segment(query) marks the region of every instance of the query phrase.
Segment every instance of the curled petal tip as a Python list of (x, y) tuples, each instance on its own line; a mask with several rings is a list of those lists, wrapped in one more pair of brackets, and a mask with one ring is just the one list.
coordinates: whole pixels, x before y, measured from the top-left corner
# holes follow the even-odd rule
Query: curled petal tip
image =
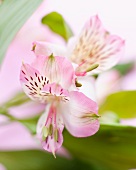
[(56, 156), (55, 151), (52, 151), (52, 153), (55, 159), (56, 159)]

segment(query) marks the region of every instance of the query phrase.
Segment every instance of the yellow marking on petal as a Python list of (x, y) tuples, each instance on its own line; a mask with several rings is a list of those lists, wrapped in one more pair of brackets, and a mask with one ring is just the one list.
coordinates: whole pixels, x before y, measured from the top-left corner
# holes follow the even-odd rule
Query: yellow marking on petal
[(93, 64), (93, 65), (89, 67), (86, 71), (87, 72), (89, 72), (95, 69), (100, 65), (98, 64)]

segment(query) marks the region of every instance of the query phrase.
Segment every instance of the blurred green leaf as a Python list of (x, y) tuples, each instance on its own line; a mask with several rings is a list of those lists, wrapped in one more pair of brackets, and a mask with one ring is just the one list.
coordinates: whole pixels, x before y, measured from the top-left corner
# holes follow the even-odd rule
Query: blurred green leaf
[(36, 150), (28, 150), (26, 151), (10, 151), (6, 152), (2, 151), (0, 153), (0, 163), (2, 163), (7, 169), (8, 170), (77, 170), (75, 169), (82, 170), (92, 170), (91, 166), (80, 161), (76, 159), (71, 159), (73, 160), (68, 159), (58, 156), (57, 156), (56, 160), (52, 155), (42, 151)]
[(14, 106), (18, 106), (27, 102), (30, 101), (30, 97), (29, 99), (26, 94), (24, 92), (20, 92), (16, 94), (14, 95), (16, 96), (14, 96), (6, 102), (1, 105), (0, 107), (3, 107), (7, 109)]
[(0, 65), (3, 59), (7, 49), (9, 45), (13, 39), (16, 34), (25, 22), (31, 15), (42, 1), (43, 0), (35, 0), (37, 1), (31, 0), (4, 0), (2, 4), (0, 6)]
[(65, 130), (64, 135), (64, 143), (63, 145), (72, 153), (74, 157), (78, 158), (88, 163), (94, 167), (94, 169), (99, 170), (127, 170), (132, 168), (136, 168), (136, 128), (134, 127), (125, 126), (121, 125), (108, 125), (105, 124), (101, 125), (100, 130), (93, 136), (86, 138), (76, 138), (72, 136), (67, 132)]
[(42, 22), (43, 24), (48, 26), (53, 32), (59, 35), (64, 38), (65, 41), (69, 41), (68, 40), (72, 35), (73, 37), (73, 33), (71, 29), (67, 23), (64, 19), (62, 15), (56, 12), (52, 12), (48, 14), (42, 18)]
[(127, 63), (119, 64), (113, 67), (113, 69), (117, 70), (122, 76), (126, 74), (134, 68), (134, 62), (129, 62)]
[(105, 102), (100, 106), (99, 113), (101, 114), (108, 111), (111, 111), (115, 113), (121, 118), (132, 118), (136, 117), (136, 91), (123, 91), (115, 93), (114, 93), (108, 96)]

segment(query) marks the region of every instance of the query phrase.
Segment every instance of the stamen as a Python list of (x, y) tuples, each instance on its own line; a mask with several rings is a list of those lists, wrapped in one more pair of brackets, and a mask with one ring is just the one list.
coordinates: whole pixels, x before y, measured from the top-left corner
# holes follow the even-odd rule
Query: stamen
[(81, 87), (83, 85), (76, 80), (75, 83), (76, 87)]
[(51, 123), (49, 126), (48, 136), (49, 134), (51, 136), (53, 132), (53, 125)]
[(86, 70), (86, 72), (89, 72), (95, 69), (100, 65), (98, 64), (93, 64), (91, 67)]
[(54, 139), (57, 143), (58, 141), (58, 129), (55, 129), (54, 134)]
[(46, 138), (48, 135), (49, 131), (47, 127), (45, 125), (42, 130), (42, 135)]
[(32, 48), (32, 51), (35, 51), (36, 45), (35, 43)]

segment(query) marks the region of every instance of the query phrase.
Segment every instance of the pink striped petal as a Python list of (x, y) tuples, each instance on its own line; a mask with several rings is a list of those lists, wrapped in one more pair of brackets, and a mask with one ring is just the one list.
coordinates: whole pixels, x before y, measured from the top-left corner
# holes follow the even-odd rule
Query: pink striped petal
[(47, 97), (42, 94), (41, 91), (45, 85), (49, 83), (49, 79), (46, 77), (41, 75), (38, 70), (32, 67), (28, 64), (22, 64), (21, 70), (20, 73), (20, 81), (22, 85), (22, 87), (24, 91), (32, 100), (39, 101), (43, 103), (45, 103)]
[(67, 101), (69, 96), (68, 91), (64, 89), (57, 83), (50, 83), (50, 80), (46, 77), (42, 75), (37, 71), (39, 70), (34, 69), (34, 68), (27, 64), (23, 64), (21, 69), (20, 76), (20, 80), (23, 88), (26, 94), (33, 100), (38, 101), (42, 103), (50, 102), (56, 99), (62, 101)]
[(124, 41), (119, 37), (115, 35), (111, 35), (108, 31), (105, 30), (98, 16), (93, 16), (86, 24), (77, 40), (77, 42), (70, 57), (73, 62), (79, 65), (76, 71), (76, 74), (79, 75), (89, 70), (94, 64), (99, 64), (98, 68), (97, 68), (92, 71), (93, 75), (95, 73), (99, 73), (110, 68), (116, 64), (123, 55), (124, 53)]
[(36, 41), (34, 42), (33, 43), (33, 49), (32, 49), (36, 55), (37, 56), (41, 55), (48, 56), (52, 54), (55, 56), (65, 56), (66, 52), (66, 48), (63, 46), (56, 45), (48, 42), (44, 42)]
[(72, 91), (71, 93), (70, 91), (70, 99), (69, 103), (64, 104), (61, 107), (64, 119), (65, 126), (72, 135), (78, 137), (85, 137), (90, 136), (94, 134), (98, 131), (99, 127), (99, 123), (98, 118), (99, 117), (97, 113), (98, 107), (96, 103), (92, 100), (87, 97), (82, 93), (76, 91)]

